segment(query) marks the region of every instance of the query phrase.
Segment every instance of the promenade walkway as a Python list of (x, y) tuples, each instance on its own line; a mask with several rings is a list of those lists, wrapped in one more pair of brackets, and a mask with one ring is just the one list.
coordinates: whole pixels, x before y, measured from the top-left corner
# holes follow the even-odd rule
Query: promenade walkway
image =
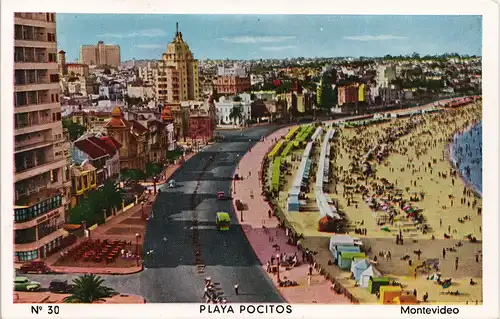
[[(274, 132), (263, 141), (256, 144), (241, 160), (235, 173), (245, 178), (235, 183), (233, 191), (233, 205), (237, 199), (248, 205), (248, 210), (243, 210), (243, 222), (239, 211), (237, 216), (248, 239), (261, 264), (265, 265), (272, 255), (278, 254), (275, 244), (279, 246), (279, 252), (290, 254), (297, 252), (300, 261), (302, 261), (302, 254), (298, 250), (296, 246), (287, 244), (287, 237), (284, 229), (278, 227), (278, 219), (272, 215), (270, 219), (268, 213), (270, 207), (261, 194), (261, 184), (259, 180), (261, 164), (269, 150), (275, 143), (273, 141), (283, 136), (289, 131), (287, 127)], [(295, 287), (278, 288), (281, 294), (288, 303), (346, 304), (350, 303), (348, 299), (342, 295), (334, 294), (330, 289), (331, 284), (314, 269), (309, 285), (307, 281), (308, 263), (304, 263), (290, 270), (281, 267), (279, 272), (281, 280), (287, 279), (297, 281), (299, 285)], [(277, 281), (274, 275), (268, 274), (275, 283)]]

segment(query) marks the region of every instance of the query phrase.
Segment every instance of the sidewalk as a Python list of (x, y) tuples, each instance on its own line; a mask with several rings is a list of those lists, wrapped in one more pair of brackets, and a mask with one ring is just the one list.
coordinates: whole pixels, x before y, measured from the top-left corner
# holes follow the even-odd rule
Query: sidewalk
[[(262, 161), (273, 144), (272, 140), (284, 136), (288, 131), (288, 127), (276, 131), (270, 135), (262, 142), (257, 143), (241, 160), (235, 174), (243, 176), (244, 180), (236, 182), (235, 191), (233, 195), (233, 206), (236, 207), (235, 200), (237, 199), (248, 205), (249, 209), (243, 212), (243, 219), (240, 223), (253, 249), (262, 265), (266, 264), (270, 257), (278, 253), (273, 246), (278, 244), (281, 253), (293, 254), (297, 252), (300, 261), (302, 256), (295, 245), (287, 245), (287, 237), (284, 229), (277, 228), (278, 222), (277, 217), (268, 218), (269, 205), (261, 195), (261, 185), (259, 179)], [(296, 280), (299, 285), (295, 287), (277, 288), (288, 303), (349, 304), (349, 300), (342, 295), (334, 294), (330, 289), (331, 284), (314, 269), (310, 285), (307, 281), (308, 264), (304, 263), (299, 266), (288, 270), (280, 266), (280, 279)], [(275, 275), (268, 274), (272, 280), (276, 283)], [(235, 209), (238, 220), (241, 214)], [(255, 197), (252, 199), (250, 193), (251, 189)]]

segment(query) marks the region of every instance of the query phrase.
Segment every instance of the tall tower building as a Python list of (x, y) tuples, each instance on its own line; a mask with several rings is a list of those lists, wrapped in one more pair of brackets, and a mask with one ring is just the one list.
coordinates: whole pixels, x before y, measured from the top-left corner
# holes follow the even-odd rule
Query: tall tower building
[(80, 62), (83, 64), (89, 65), (108, 66), (116, 68), (120, 66), (121, 61), (120, 50), (120, 45), (106, 45), (103, 41), (99, 41), (96, 45), (85, 45), (81, 46), (80, 55)]
[(58, 54), (59, 56), (59, 74), (62, 76), (67, 74), (66, 56), (65, 55), (66, 52), (62, 50), (60, 50)]
[(67, 146), (63, 133), (59, 95), (60, 91), (57, 58), (56, 25), (54, 13), (15, 13), (14, 21), (15, 25), (14, 44), (15, 48), (14, 67), (14, 179), (14, 247), (15, 261), (20, 262), (43, 258), (57, 250), (66, 234), (62, 227), (66, 218), (65, 214), (71, 195), (71, 185)]
[(176, 32), (172, 42), (168, 43), (167, 51), (162, 55), (162, 59), (159, 63), (158, 68), (158, 72), (156, 84), (156, 95), (159, 101), (166, 102), (177, 102), (189, 100), (199, 100), (199, 84), (198, 61), (194, 59), (193, 55), (188, 45), (184, 40), (176, 22)]

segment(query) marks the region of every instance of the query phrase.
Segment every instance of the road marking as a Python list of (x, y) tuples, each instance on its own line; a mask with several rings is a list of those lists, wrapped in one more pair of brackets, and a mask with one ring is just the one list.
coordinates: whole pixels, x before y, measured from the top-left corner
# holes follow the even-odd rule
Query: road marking
[(212, 229), (216, 229), (216, 227), (214, 226), (208, 226), (203, 225), (199, 226), (192, 226), (188, 229), (193, 230), (197, 230)]

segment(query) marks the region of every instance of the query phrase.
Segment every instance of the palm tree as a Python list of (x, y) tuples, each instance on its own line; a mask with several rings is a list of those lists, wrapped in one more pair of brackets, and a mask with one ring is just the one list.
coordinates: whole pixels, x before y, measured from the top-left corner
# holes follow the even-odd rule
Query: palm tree
[(229, 118), (234, 122), (235, 119), (241, 120), (242, 118), (242, 111), (241, 106), (233, 106), (229, 115)]
[(73, 282), (72, 295), (64, 298), (64, 303), (92, 303), (98, 301), (104, 301), (104, 298), (110, 297), (116, 293), (113, 289), (102, 285), (104, 281), (101, 277), (94, 274), (86, 274), (74, 279)]

